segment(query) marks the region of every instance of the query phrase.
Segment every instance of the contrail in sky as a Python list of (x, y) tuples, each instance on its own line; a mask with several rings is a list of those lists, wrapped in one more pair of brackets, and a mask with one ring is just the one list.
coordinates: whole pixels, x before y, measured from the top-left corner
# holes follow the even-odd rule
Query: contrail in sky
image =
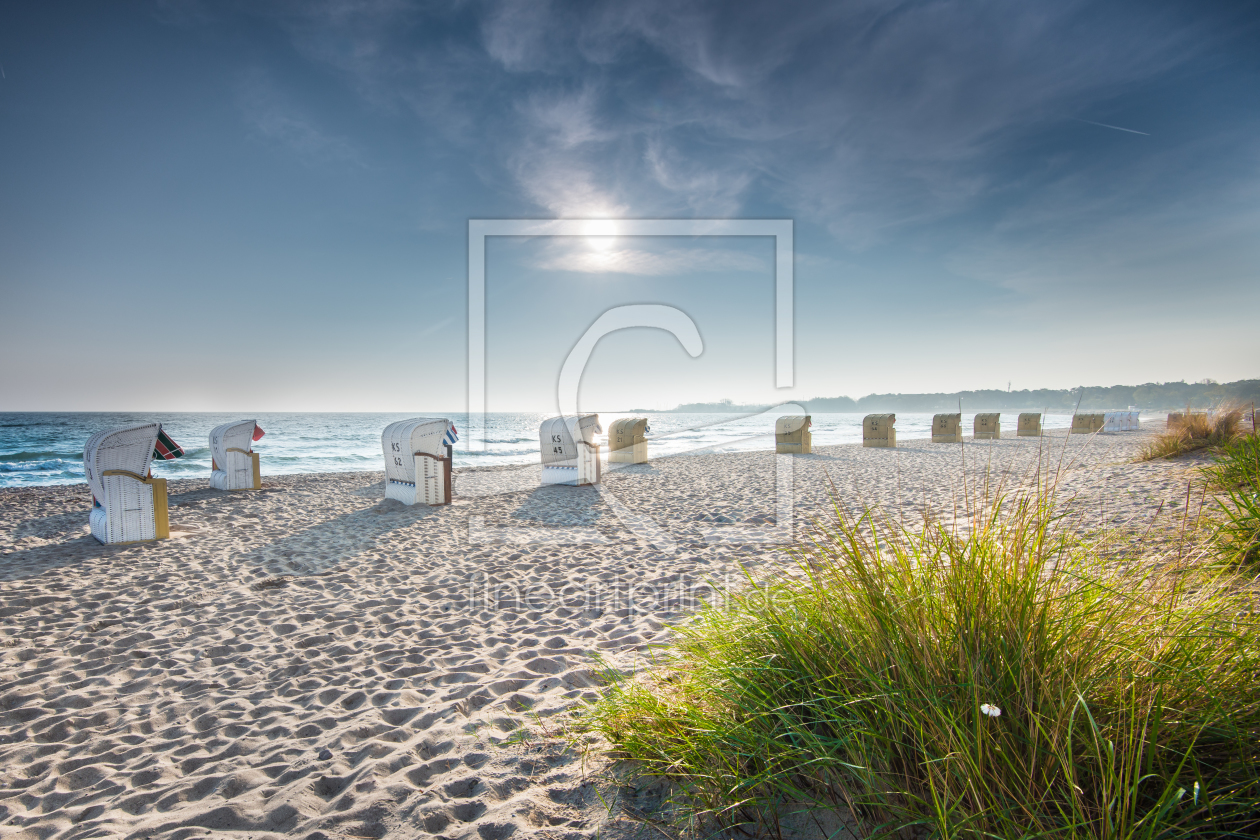
[(1076, 118), (1078, 121), (1089, 124), (1125, 132), (1137, 134), (1144, 136), (1152, 136), (1148, 133), (1134, 130), (1112, 125)]

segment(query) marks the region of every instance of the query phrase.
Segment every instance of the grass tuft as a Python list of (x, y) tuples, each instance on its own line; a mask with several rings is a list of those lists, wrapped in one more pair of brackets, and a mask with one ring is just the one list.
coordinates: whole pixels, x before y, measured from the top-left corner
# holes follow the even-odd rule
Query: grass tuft
[(1222, 446), (1218, 461), (1204, 469), (1210, 482), (1219, 489), (1237, 489), (1248, 485), (1260, 475), (1260, 437), (1252, 435), (1244, 435), (1236, 438)]
[(1153, 460), (1157, 458), (1171, 458), (1201, 449), (1224, 446), (1238, 438), (1242, 433), (1243, 411), (1237, 407), (1225, 405), (1206, 412), (1192, 413), (1188, 407), (1179, 421), (1169, 423), (1168, 428), (1143, 448), (1138, 455), (1138, 460)]
[(1219, 500), (1221, 516), (1215, 526), (1212, 541), (1228, 560), (1238, 562), (1254, 562), (1260, 559), (1260, 439), (1255, 436), (1244, 436), (1224, 446), (1217, 461), (1205, 469), (1211, 483), (1225, 491), (1224, 498)]
[(675, 779), (693, 803), (724, 825), (743, 824), (774, 832), (785, 807), (828, 809), (855, 816), (869, 837), (925, 832), (938, 838), (1049, 837), (1106, 839), (1251, 836), (1260, 828), (1260, 636), (1252, 592), (1219, 566), (1166, 565), (1137, 576), (1108, 572), (1062, 524), (1046, 500), (1007, 501), (990, 509), (963, 535), (930, 523), (919, 529), (903, 528), (870, 512), (855, 521), (841, 513), (795, 553), (797, 573), (744, 589), (681, 624), (653, 667), (631, 677), (609, 673), (610, 689), (586, 711), (585, 723), (646, 772)]

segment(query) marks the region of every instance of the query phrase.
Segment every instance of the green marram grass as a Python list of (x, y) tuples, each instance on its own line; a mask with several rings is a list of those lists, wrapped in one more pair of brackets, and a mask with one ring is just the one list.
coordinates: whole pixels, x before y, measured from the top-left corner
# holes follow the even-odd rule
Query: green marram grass
[(1236, 489), (1252, 484), (1260, 475), (1260, 437), (1253, 435), (1246, 435), (1237, 438), (1223, 446), (1216, 462), (1205, 469), (1211, 483), (1220, 489)]
[(1220, 515), (1214, 529), (1213, 540), (1219, 551), (1229, 560), (1240, 562), (1254, 562), (1260, 558), (1260, 438), (1253, 435), (1239, 438), (1223, 447), (1219, 459), (1205, 470), (1211, 483), (1224, 491), (1224, 498), (1220, 500)]
[(747, 588), (683, 622), (649, 668), (633, 676), (609, 672), (610, 687), (583, 719), (645, 773), (673, 778), (690, 804), (721, 824), (773, 831), (784, 808), (832, 809), (855, 817), (861, 835), (949, 838), (1128, 838), (1251, 837), (1260, 831), (1260, 642), (1253, 588), (1218, 564), (1148, 564), (1146, 574), (1109, 572), (1041, 498), (994, 505), (962, 532), (931, 524), (905, 529), (871, 514), (819, 527), (811, 542), (794, 550), (797, 574)]

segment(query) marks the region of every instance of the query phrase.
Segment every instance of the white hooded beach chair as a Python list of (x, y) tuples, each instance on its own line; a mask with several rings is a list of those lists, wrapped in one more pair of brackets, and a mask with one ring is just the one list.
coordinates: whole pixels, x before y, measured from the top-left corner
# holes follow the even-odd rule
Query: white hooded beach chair
[(1140, 429), (1139, 411), (1112, 411), (1104, 413), (1104, 421), (1102, 429), (1105, 432), (1131, 431)]
[(84, 449), (84, 470), (95, 502), (89, 518), (91, 535), (103, 544), (126, 543), (169, 538), (166, 480), (148, 477), (161, 425), (157, 423), (141, 423), (97, 433), (88, 440)]
[(389, 424), (381, 435), (386, 475), (386, 497), (410, 505), (421, 503), (429, 505), (450, 504), (452, 496), (452, 448), (458, 437), (453, 423), (445, 418), (415, 418)]
[(548, 418), (540, 425), (540, 447), (542, 463), (542, 483), (579, 486), (599, 483), (601, 478), (599, 448), (595, 436), (603, 432), (597, 414)]
[(261, 489), (259, 457), (251, 448), (256, 428), (256, 420), (244, 420), (216, 426), (209, 434), (209, 444), (212, 456), (212, 472), (210, 483), (214, 489), (235, 491)]

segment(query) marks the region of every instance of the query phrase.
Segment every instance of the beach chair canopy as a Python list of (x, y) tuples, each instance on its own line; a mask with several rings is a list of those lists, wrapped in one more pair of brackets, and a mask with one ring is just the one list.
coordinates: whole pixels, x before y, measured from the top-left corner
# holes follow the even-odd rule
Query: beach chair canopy
[(416, 455), (421, 453), (444, 459), (447, 455), (446, 447), (457, 442), (458, 438), (454, 424), (448, 418), (414, 418), (389, 424), (382, 433), (382, 443), (387, 481), (416, 484)]
[(624, 418), (613, 421), (610, 426), (609, 433), (609, 444), (610, 450), (619, 450), (644, 441), (646, 435), (650, 430), (647, 418)]
[(871, 438), (885, 438), (894, 427), (896, 420), (895, 414), (890, 413), (886, 414), (870, 414), (865, 416), (863, 421), (864, 437)]
[(104, 503), (106, 498), (103, 473), (108, 470), (123, 470), (143, 480), (148, 474), (154, 455), (154, 449), (161, 427), (160, 423), (140, 423), (99, 432), (89, 438), (84, 449), (84, 470), (93, 496), (99, 502)]
[(242, 450), (245, 454), (251, 452), (256, 426), (256, 420), (244, 420), (223, 424), (216, 427), (210, 432), (209, 441), (212, 456), (215, 462), (221, 467), (228, 462), (228, 449)]
[(776, 438), (784, 438), (790, 436), (795, 436), (799, 437), (801, 432), (808, 429), (812, 426), (812, 419), (810, 415), (797, 415), (793, 416), (785, 416), (781, 417), (776, 420)]
[(543, 421), (540, 427), (540, 447), (543, 464), (570, 464), (579, 458), (579, 444), (593, 447), (596, 443), (596, 435), (603, 433), (598, 414), (551, 418)]
[(973, 432), (977, 435), (990, 433), (994, 433), (1000, 429), (1000, 413), (977, 413), (974, 418), (973, 425)]
[(938, 436), (959, 435), (961, 432), (961, 413), (942, 413), (933, 415), (932, 434)]

